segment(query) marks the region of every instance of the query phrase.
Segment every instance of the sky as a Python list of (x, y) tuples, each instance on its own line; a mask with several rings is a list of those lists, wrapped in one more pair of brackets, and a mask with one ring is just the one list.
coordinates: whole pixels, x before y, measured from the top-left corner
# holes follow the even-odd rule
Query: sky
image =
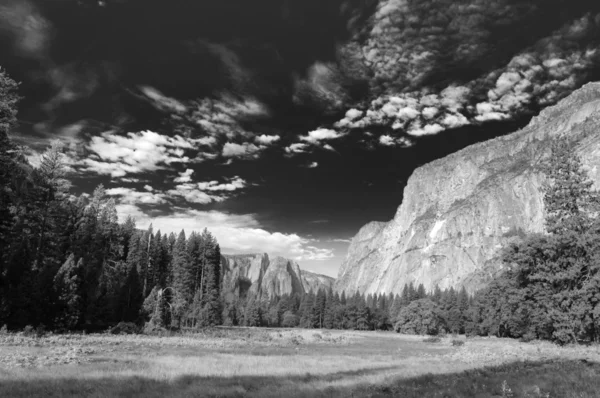
[(295, 259), (303, 268), (335, 277), (351, 239), (365, 222), (391, 220), (402, 201), (403, 188), (415, 168), (477, 142), (503, 135), (522, 127), (543, 108), (553, 104), (587, 82), (600, 78), (600, 3), (584, 0), (215, 0), (0, 0), (0, 66), (21, 84), (20, 124), (12, 139), (29, 147), (32, 163), (54, 138), (63, 141), (74, 193), (90, 193), (101, 183), (118, 205), (119, 217), (135, 216), (138, 227), (171, 232), (209, 229), (217, 238), (224, 254), (266, 253)]

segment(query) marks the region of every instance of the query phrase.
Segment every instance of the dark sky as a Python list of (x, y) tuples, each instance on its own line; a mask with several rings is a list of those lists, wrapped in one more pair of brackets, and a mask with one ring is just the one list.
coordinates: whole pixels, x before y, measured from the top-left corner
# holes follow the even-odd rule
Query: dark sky
[(0, 65), (21, 84), (20, 127), (13, 137), (31, 148), (32, 163), (53, 138), (63, 141), (75, 193), (89, 192), (101, 182), (118, 203), (120, 214), (137, 216), (139, 226), (171, 231), (210, 228), (226, 253), (265, 252), (296, 258), (302, 267), (335, 276), (350, 239), (365, 222), (390, 220), (401, 202), (406, 181), (416, 167), (471, 144), (513, 131), (525, 125), (540, 109), (550, 105), (597, 77), (600, 61), (600, 3), (580, 0), (346, 0), (192, 0), (0, 0)]

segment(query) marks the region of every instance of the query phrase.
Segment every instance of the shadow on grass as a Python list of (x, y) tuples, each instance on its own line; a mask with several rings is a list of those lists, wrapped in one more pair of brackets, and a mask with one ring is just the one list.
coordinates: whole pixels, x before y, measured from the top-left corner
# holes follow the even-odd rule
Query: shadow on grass
[[(243, 376), (237, 377), (216, 377), (182, 376), (169, 381), (161, 381), (145, 377), (121, 375), (97, 378), (85, 375), (79, 378), (32, 378), (21, 380), (0, 379), (0, 397), (216, 397), (414, 397), (502, 397), (502, 383), (506, 380), (505, 389), (510, 388), (513, 397), (598, 397), (600, 393), (600, 363), (584, 361), (565, 361), (519, 362), (449, 374), (429, 374), (412, 378), (402, 378), (400, 367), (384, 367), (320, 375), (313, 375), (282, 377)], [(398, 369), (398, 374), (383, 384), (370, 384), (363, 380), (387, 374)], [(354, 379), (360, 376), (363, 384)]]

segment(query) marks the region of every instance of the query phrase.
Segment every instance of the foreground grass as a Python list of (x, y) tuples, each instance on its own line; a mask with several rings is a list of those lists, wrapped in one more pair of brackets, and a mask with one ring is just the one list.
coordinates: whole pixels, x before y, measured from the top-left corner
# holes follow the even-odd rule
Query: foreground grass
[[(324, 332), (288, 330), (259, 330), (239, 329), (184, 336), (162, 337), (93, 335), (87, 336), (54, 336), (38, 339), (29, 339), (16, 335), (0, 337), (0, 357), (11, 358), (24, 355), (35, 359), (24, 363), (0, 361), (0, 397), (24, 397), (39, 396), (62, 397), (183, 397), (198, 396), (315, 397), (382, 396), (421, 397), (481, 397), (504, 396), (525, 397), (598, 397), (600, 389), (600, 349), (593, 347), (560, 348), (546, 343), (523, 343), (493, 339), (468, 340), (463, 347), (452, 347), (448, 338), (438, 343), (424, 343), (422, 337), (370, 332)], [(54, 353), (62, 354), (67, 348), (73, 362), (65, 365), (39, 362), (38, 358), (51, 358)]]

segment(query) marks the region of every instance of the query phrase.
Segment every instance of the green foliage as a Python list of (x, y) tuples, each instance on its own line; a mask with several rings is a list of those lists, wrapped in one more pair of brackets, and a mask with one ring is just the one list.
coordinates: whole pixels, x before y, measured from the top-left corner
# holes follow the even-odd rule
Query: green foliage
[(547, 180), (544, 190), (544, 203), (546, 211), (546, 234), (531, 235), (507, 248), (503, 254), (503, 259), (510, 269), (477, 295), (470, 313), (469, 332), (479, 334), (522, 338), (528, 340), (534, 338), (549, 339), (561, 344), (574, 343), (580, 341), (598, 341), (600, 289), (600, 221), (596, 215), (599, 209), (599, 193), (594, 191), (571, 142), (562, 138), (553, 144), (551, 156), (543, 167)]
[(288, 328), (290, 328), (298, 326), (299, 320), (297, 316), (291, 311), (286, 311), (283, 316), (283, 318), (281, 326)]
[(84, 267), (81, 259), (76, 263), (72, 253), (58, 271), (54, 279), (54, 285), (57, 297), (57, 307), (55, 325), (60, 328), (69, 330), (79, 328), (84, 318), (84, 312), (85, 308), (83, 300), (83, 277)]
[(432, 300), (425, 298), (416, 300), (411, 303), (400, 311), (396, 322), (394, 328), (398, 333), (415, 334), (421, 334), (436, 335), (445, 329), (445, 321), (440, 311)]

